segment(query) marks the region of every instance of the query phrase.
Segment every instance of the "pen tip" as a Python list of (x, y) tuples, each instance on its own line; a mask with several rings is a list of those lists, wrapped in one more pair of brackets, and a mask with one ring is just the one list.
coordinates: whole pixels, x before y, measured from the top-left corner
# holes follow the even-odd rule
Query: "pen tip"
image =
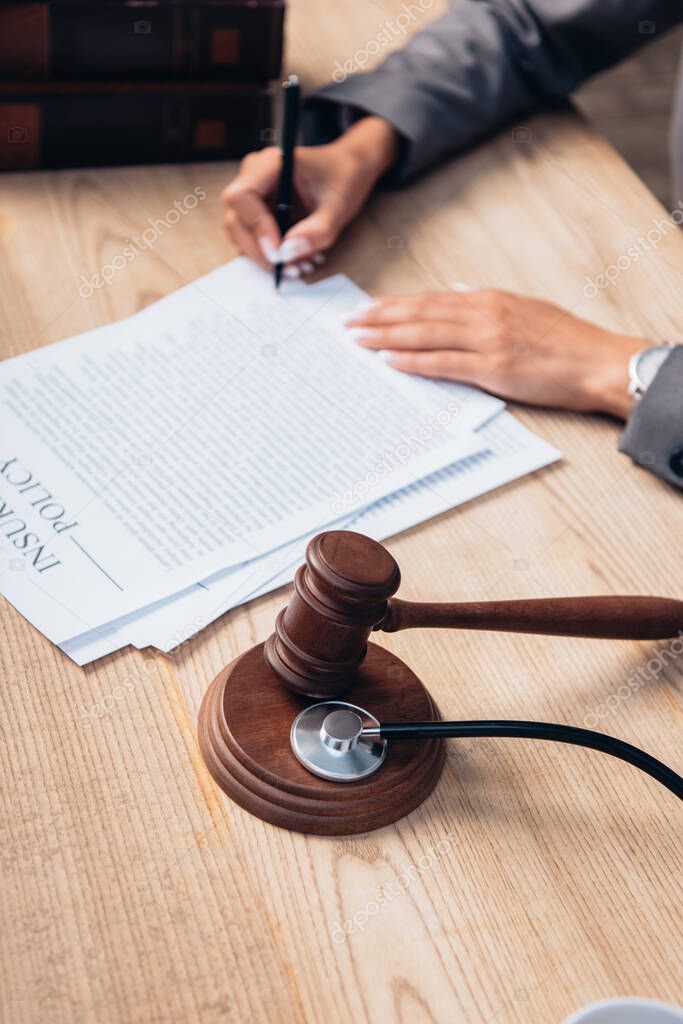
[(280, 284), (281, 279), (283, 270), (283, 263), (276, 263), (274, 270), (274, 280), (275, 288), (278, 289)]

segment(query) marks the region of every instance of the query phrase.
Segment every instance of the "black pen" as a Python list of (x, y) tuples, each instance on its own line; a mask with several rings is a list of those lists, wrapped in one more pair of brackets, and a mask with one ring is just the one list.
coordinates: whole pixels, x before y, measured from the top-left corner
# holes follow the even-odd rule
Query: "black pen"
[[(282, 238), (290, 226), (290, 219), (293, 187), (294, 153), (298, 130), (299, 110), (299, 97), (300, 91), (298, 77), (291, 74), (282, 84), (284, 103), (282, 135), (282, 160), (275, 216)], [(279, 287), (284, 264), (278, 261), (274, 268), (274, 276), (275, 288)]]

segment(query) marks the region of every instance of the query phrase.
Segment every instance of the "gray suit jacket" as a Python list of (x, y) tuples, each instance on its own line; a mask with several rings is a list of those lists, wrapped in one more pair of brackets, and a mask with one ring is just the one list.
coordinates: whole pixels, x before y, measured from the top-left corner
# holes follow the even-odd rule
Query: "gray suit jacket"
[[(354, 74), (370, 55), (428, 15), (434, 0), (406, 0), (402, 11), (344, 63), (339, 61), (332, 71), (334, 83), (308, 99), (302, 117), (303, 140), (309, 144), (331, 141), (354, 120), (372, 112), (394, 125), (403, 140), (402, 154), (388, 181), (397, 186), (448, 154), (472, 145), (511, 120), (567, 97), (583, 80), (613, 64), (683, 20), (683, 0), (456, 0), (450, 11), (415, 34), (401, 51), (391, 54), (375, 72)], [(674, 350), (630, 419), (619, 448), (679, 487), (683, 487), (683, 348)], [(676, 188), (683, 187), (683, 71), (679, 79), (678, 106), (672, 137)]]

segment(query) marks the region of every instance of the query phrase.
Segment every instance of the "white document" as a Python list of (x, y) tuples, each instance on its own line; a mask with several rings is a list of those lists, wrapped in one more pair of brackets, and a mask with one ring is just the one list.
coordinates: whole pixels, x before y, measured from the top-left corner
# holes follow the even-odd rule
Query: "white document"
[(2, 594), (51, 640), (59, 643), (191, 587), (211, 574), (253, 560), (305, 533), (346, 516), (483, 447), (471, 430), (495, 413), (503, 403), (472, 388), (436, 383), (397, 373), (374, 354), (357, 346), (342, 323), (345, 313), (369, 297), (341, 274), (313, 285), (287, 281), (276, 294), (269, 274), (240, 258), (125, 320), (0, 364), (0, 549)]
[[(507, 412), (500, 412), (477, 432), (487, 450), (456, 463), (395, 494), (381, 500), (362, 512), (337, 524), (341, 528), (350, 528), (381, 540), (557, 460), (561, 454), (526, 428)], [(306, 536), (242, 567), (218, 574), (198, 585), (154, 607), (63, 644), (61, 649), (81, 665), (129, 644), (142, 648), (152, 646), (164, 651), (172, 650), (230, 609), (290, 582), (297, 568), (303, 561), (306, 544), (310, 538)]]

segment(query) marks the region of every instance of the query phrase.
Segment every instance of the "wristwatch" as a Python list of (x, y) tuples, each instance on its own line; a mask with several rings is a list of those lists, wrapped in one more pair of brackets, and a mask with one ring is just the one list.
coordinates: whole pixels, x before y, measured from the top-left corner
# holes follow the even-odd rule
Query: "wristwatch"
[(635, 353), (629, 360), (628, 369), (629, 381), (628, 392), (629, 396), (638, 399), (643, 396), (651, 384), (662, 365), (670, 354), (673, 347), (673, 343), (667, 343), (647, 348)]

